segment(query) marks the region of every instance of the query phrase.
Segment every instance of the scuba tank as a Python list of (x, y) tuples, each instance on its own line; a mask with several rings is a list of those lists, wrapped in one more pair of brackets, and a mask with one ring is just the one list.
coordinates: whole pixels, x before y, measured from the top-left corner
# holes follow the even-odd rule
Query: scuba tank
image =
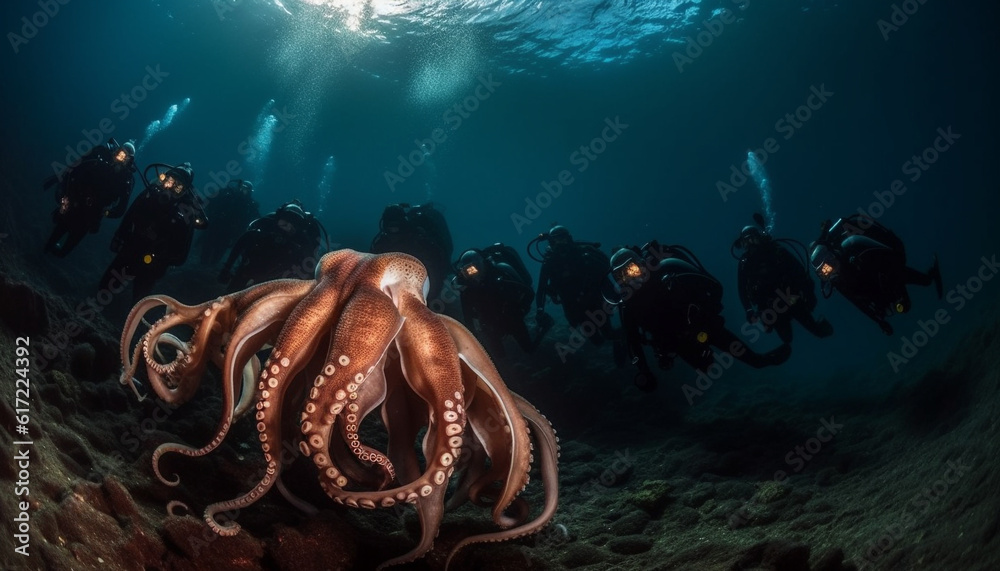
[(905, 259), (905, 248), (903, 242), (894, 232), (872, 218), (859, 214), (855, 214), (839, 220), (828, 230), (827, 240), (835, 246), (839, 247), (852, 237), (859, 235), (879, 243), (900, 255)]
[(491, 262), (494, 266), (500, 263), (505, 263), (512, 267), (525, 285), (532, 286), (532, 277), (521, 257), (513, 247), (498, 242), (479, 251), (483, 257)]

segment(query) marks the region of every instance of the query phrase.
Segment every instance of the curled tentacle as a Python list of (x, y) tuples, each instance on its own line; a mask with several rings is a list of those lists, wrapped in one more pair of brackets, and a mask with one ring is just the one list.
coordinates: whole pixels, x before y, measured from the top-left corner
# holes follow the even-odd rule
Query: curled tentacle
[(168, 502), (166, 509), (168, 514), (172, 516), (177, 516), (176, 509), (180, 508), (184, 510), (189, 513), (191, 512), (190, 508), (184, 503), (176, 500)]
[[(210, 358), (221, 347), (221, 338), (217, 323), (221, 316), (223, 322), (229, 319), (229, 300), (221, 298), (194, 307), (179, 304), (155, 323), (140, 341), (151, 386), (161, 399), (171, 404), (182, 404), (191, 398), (197, 390), (208, 362), (205, 357)], [(154, 354), (159, 348), (163, 336), (165, 344), (177, 348), (175, 359), (168, 363), (159, 363)], [(191, 341), (182, 342), (167, 331), (179, 325), (187, 325), (194, 328)]]
[(311, 310), (314, 305), (336, 301), (340, 294), (333, 283), (319, 283), (292, 311), (275, 344), (275, 348), (265, 364), (263, 376), (260, 384), (256, 415), (258, 435), (266, 464), (265, 475), (253, 489), (239, 498), (210, 505), (205, 510), (204, 517), (209, 526), (221, 535), (235, 535), (241, 527), (233, 520), (221, 525), (214, 517), (219, 513), (252, 505), (274, 485), (283, 467), (279, 460), (283, 445), (281, 420), (280, 415), (286, 392), (298, 373), (304, 368), (324, 337), (323, 333), (338, 316)]
[(123, 365), (123, 370), (120, 380), (121, 384), (130, 386), (140, 402), (146, 397), (140, 394), (135, 384), (135, 375), (139, 360), (142, 343), (137, 344), (130, 357), (130, 349), (132, 340), (139, 328), (144, 323), (143, 316), (151, 310), (164, 305), (169, 311), (171, 307), (180, 306), (179, 302), (167, 296), (149, 296), (139, 301), (131, 310), (126, 320), (120, 343), (120, 355)]
[(511, 393), (517, 404), (519, 411), (530, 426), (539, 444), (540, 468), (545, 496), (545, 503), (540, 514), (532, 521), (513, 528), (497, 532), (472, 536), (461, 541), (453, 547), (446, 562), (446, 570), (457, 552), (466, 546), (475, 543), (504, 541), (536, 533), (547, 525), (555, 515), (558, 503), (558, 469), (557, 465), (559, 452), (558, 439), (550, 423), (530, 402), (515, 393)]
[[(192, 457), (204, 456), (218, 447), (225, 438), (238, 412), (248, 409), (256, 393), (253, 384), (258, 381), (255, 377), (247, 379), (247, 368), (256, 358), (254, 354), (266, 343), (274, 340), (284, 321), (295, 305), (307, 293), (309, 284), (305, 283), (288, 294), (260, 299), (247, 310), (233, 333), (234, 340), (227, 349), (225, 362), (222, 370), (223, 378), (223, 404), (222, 415), (215, 433), (209, 443), (199, 448), (176, 443), (163, 443), (153, 452), (152, 463), (155, 474), (165, 485), (176, 486), (179, 482), (179, 476), (170, 481), (164, 477), (159, 468), (160, 458), (167, 453), (177, 453)], [(240, 404), (234, 404), (236, 388), (241, 388)]]

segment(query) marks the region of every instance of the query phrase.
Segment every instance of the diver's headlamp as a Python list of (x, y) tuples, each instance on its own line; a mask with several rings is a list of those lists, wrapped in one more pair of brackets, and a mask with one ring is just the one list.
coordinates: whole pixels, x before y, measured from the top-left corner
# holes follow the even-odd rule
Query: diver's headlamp
[(148, 265), (152, 263), (153, 259), (153, 255), (151, 254), (145, 254), (142, 259), (143, 263)]
[(828, 281), (836, 275), (836, 270), (834, 266), (828, 262), (823, 262), (818, 269), (819, 276), (826, 281)]
[(176, 180), (173, 176), (160, 174), (160, 179), (162, 183), (163, 188), (174, 191), (175, 193), (180, 194), (184, 190), (184, 185)]
[(696, 339), (701, 343), (706, 343), (708, 339), (708, 335), (706, 332), (702, 331), (696, 335)]
[(903, 313), (907, 310), (906, 309), (903, 303), (899, 302), (895, 305), (896, 312), (899, 313)]
[(837, 276), (839, 272), (839, 262), (832, 252), (825, 246), (818, 246), (814, 251), (812, 257), (812, 264), (816, 273), (821, 280), (828, 282)]
[(615, 279), (620, 285), (624, 285), (631, 281), (638, 279), (642, 277), (642, 268), (634, 260), (630, 260), (625, 263), (614, 270)]
[(477, 276), (480, 272), (474, 263), (466, 265), (462, 269), (465, 278), (473, 278)]

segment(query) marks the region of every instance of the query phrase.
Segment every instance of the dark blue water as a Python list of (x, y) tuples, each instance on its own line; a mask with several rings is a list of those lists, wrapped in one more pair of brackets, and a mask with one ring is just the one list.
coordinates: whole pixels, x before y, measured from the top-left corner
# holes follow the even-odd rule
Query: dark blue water
[[(865, 209), (898, 178), (908, 189), (878, 218), (905, 239), (912, 266), (926, 270), (935, 251), (941, 259), (947, 289), (964, 282), (997, 250), (997, 51), (995, 5), (938, 1), (905, 3), (912, 13), (896, 30), (879, 29), (894, 13), (892, 2), (640, 2), (468, 3), (460, 10), (446, 3), (336, 2), (174, 2), (69, 0), (24, 44), (13, 38), (40, 9), (38, 2), (7, 2), (3, 7), (4, 129), (6, 136), (4, 169), (19, 195), (38, 196), (39, 206), (16, 222), (47, 233), (50, 197), (36, 188), (73, 145), (108, 118), (117, 139), (141, 138), (148, 124), (187, 97), (191, 105), (145, 147), (138, 163), (191, 161), (200, 187), (235, 161), (239, 169), (259, 169), (258, 199), (265, 211), (296, 197), (318, 212), (323, 164), (332, 155), (338, 166), (321, 216), (335, 243), (366, 249), (385, 203), (435, 201), (446, 211), (458, 250), (502, 240), (519, 248), (554, 222), (568, 225), (578, 239), (600, 241), (605, 248), (655, 239), (689, 246), (726, 285), (727, 318), (734, 329), (743, 323), (728, 246), (762, 203), (752, 182), (722, 200), (717, 185), (754, 150), (774, 139), (766, 165), (774, 190), (775, 234), (810, 242), (822, 221)], [(820, 342), (799, 331), (793, 358), (778, 374), (822, 377), (840, 370), (872, 371), (886, 366), (885, 352), (900, 345), (836, 296), (819, 307), (838, 328), (835, 337)], [(268, 162), (252, 166), (239, 145), (254, 134), (254, 120), (270, 99), (289, 119), (274, 137)], [(912, 314), (894, 320), (898, 334), (907, 334), (941, 307), (953, 313), (955, 330), (976, 311), (937, 300), (929, 289), (916, 289)], [(390, 187), (385, 177), (439, 128), (445, 136), (412, 175)], [(525, 206), (566, 169), (574, 180), (529, 224), (518, 225), (511, 215), (536, 214)], [(917, 179), (904, 163), (934, 144), (940, 128), (960, 134)], [(626, 126), (582, 171), (578, 151), (616, 119)], [(150, 70), (160, 70), (161, 81), (126, 116), (117, 100), (142, 82)], [(105, 233), (85, 240), (78, 255), (108, 261)], [(807, 119), (794, 128), (778, 121), (811, 101)], [(988, 284), (973, 302), (996, 298), (998, 283)], [(474, 97), (483, 81), (494, 85), (487, 99)], [(459, 123), (451, 108), (476, 105)], [(80, 281), (97, 281), (100, 261)], [(700, 33), (706, 47), (685, 52)]]

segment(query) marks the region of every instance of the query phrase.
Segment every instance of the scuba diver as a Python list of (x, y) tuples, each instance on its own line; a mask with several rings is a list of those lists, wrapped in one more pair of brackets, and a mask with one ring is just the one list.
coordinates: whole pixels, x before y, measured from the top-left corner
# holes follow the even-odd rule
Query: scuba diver
[(201, 249), (200, 262), (207, 265), (213, 265), (219, 262), (225, 253), (243, 233), (250, 222), (260, 217), (259, 205), (253, 198), (253, 184), (245, 180), (236, 180), (229, 183), (211, 202), (207, 213), (211, 216), (213, 223), (204, 233), (200, 243)]
[[(812, 314), (817, 304), (813, 280), (806, 260), (805, 246), (796, 241), (783, 238), (774, 238), (767, 232), (763, 217), (759, 214), (754, 214), (755, 226), (745, 226), (731, 248), (731, 255), (739, 260), (738, 271), (739, 296), (749, 323), (762, 322), (766, 332), (775, 331), (784, 343), (792, 342), (792, 319), (796, 320), (812, 334), (820, 338), (833, 334), (833, 327), (825, 318), (816, 319)], [(742, 255), (736, 256), (737, 249), (743, 249)]]
[(711, 347), (719, 348), (754, 368), (759, 368), (781, 364), (790, 357), (790, 346), (786, 343), (765, 354), (759, 354), (746, 347), (733, 332), (726, 329), (722, 315), (722, 286), (689, 250), (681, 246), (663, 246), (653, 241), (640, 248), (621, 248), (611, 258), (611, 268), (620, 316), (632, 362), (639, 370), (634, 379), (636, 386), (645, 392), (656, 389), (656, 379), (646, 359), (643, 346), (650, 345), (661, 369), (670, 369), (677, 355), (694, 368), (704, 372), (714, 363), (715, 357)]
[(524, 352), (532, 354), (555, 321), (544, 311), (536, 316), (536, 336), (532, 339), (524, 319), (530, 309), (535, 293), (533, 289), (531, 276), (521, 258), (514, 249), (500, 242), (483, 249), (470, 249), (464, 252), (455, 266), (456, 283), (460, 292), (464, 321), (470, 330), (479, 333), (492, 356), (501, 358), (506, 356), (502, 340), (505, 335), (512, 336)]
[(371, 243), (370, 252), (377, 254), (392, 252), (401, 252), (416, 257), (427, 269), (430, 286), (427, 302), (438, 299), (441, 293), (446, 277), (451, 270), (451, 264), (453, 257), (453, 243), (449, 228), (443, 214), (430, 203), (415, 205), (402, 203), (389, 205), (384, 210), (380, 221), (379, 232)]
[(227, 292), (231, 293), (265, 281), (287, 277), (311, 278), (312, 275), (288, 275), (292, 272), (303, 269), (307, 260), (318, 260), (319, 249), (323, 248), (322, 235), (328, 250), (329, 241), (324, 228), (312, 214), (304, 210), (300, 202), (296, 199), (279, 207), (276, 211), (251, 222), (231, 250), (218, 277), (219, 281), (228, 285)]
[[(126, 210), (134, 185), (134, 163), (135, 147), (131, 141), (120, 145), (112, 138), (109, 142), (95, 147), (58, 182), (57, 176), (49, 177), (44, 184), (45, 190), (58, 184), (56, 196), (59, 205), (53, 213), (54, 228), (44, 247), (44, 251), (63, 258), (77, 246), (87, 233), (97, 233), (103, 218), (119, 218)], [(59, 244), (65, 235), (65, 242)]]
[[(613, 347), (616, 364), (623, 366), (625, 357), (624, 347), (620, 342), (610, 322), (610, 311), (606, 309), (602, 286), (606, 278), (609, 261), (608, 256), (599, 250), (600, 243), (575, 241), (567, 228), (556, 224), (546, 233), (541, 234), (528, 243), (528, 255), (542, 264), (536, 296), (536, 315), (542, 315), (547, 298), (563, 306), (564, 314), (571, 327), (576, 328), (590, 319), (597, 330), (589, 339), (594, 345), (599, 346), (609, 339), (614, 341)], [(543, 241), (548, 241), (548, 247), (543, 253), (539, 247)], [(593, 320), (592, 315), (603, 315), (605, 319)]]
[(932, 266), (925, 274), (907, 266), (904, 244), (893, 232), (870, 217), (860, 214), (855, 214), (831, 224), (829, 220), (824, 222), (820, 237), (810, 245), (812, 267), (822, 282), (821, 289), (825, 298), (829, 298), (834, 288), (879, 325), (885, 335), (892, 335), (893, 329), (886, 319), (891, 314), (909, 312), (911, 302), (906, 285), (911, 284), (924, 286), (935, 285), (939, 300), (943, 295), (942, 278), (936, 254)]
[[(168, 267), (182, 265), (187, 259), (194, 232), (205, 228), (208, 223), (207, 217), (200, 207), (193, 191), (193, 171), (189, 162), (177, 166), (155, 163), (148, 166), (141, 175), (146, 186), (127, 211), (113, 237), (110, 249), (117, 254), (101, 279), (99, 288), (107, 289), (118, 274), (133, 277), (133, 299), (137, 300), (149, 294), (157, 280), (165, 274)], [(157, 176), (151, 183), (146, 175), (150, 169), (156, 169)]]

